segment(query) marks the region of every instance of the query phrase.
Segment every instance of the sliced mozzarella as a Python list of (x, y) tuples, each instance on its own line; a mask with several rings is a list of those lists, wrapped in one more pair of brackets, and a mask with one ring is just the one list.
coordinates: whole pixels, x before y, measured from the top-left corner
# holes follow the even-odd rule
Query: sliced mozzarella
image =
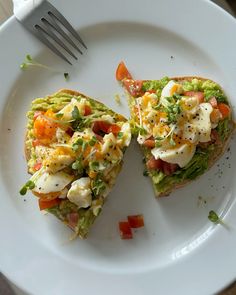
[(35, 186), (33, 190), (34, 191), (38, 193), (42, 193), (45, 194), (53, 192), (57, 192), (61, 191), (73, 180), (74, 176), (69, 175), (63, 172), (58, 172), (54, 174), (50, 174), (47, 172), (43, 172), (35, 181)]
[(174, 93), (179, 93), (181, 89), (181, 85), (172, 80), (170, 80), (167, 84), (162, 90), (161, 97), (166, 98), (164, 97), (169, 97), (173, 96)]
[(211, 135), (211, 124), (210, 115), (213, 109), (210, 103), (201, 103), (197, 112), (193, 119), (190, 122), (197, 128), (199, 136), (199, 142), (207, 142), (211, 140), (210, 133)]
[(73, 182), (70, 189), (69, 190), (67, 196), (70, 201), (75, 204), (80, 208), (86, 208), (90, 206), (92, 202), (92, 194), (90, 184), (91, 182), (89, 177), (83, 177)]
[(38, 163), (39, 161), (43, 161), (43, 159), (50, 157), (50, 156), (54, 151), (54, 149), (39, 145), (35, 147), (35, 152)]
[(70, 155), (66, 154), (62, 154), (62, 155), (54, 153), (51, 157), (48, 158), (43, 161), (43, 166), (47, 168), (45, 168), (47, 172), (54, 173), (63, 169), (73, 163), (75, 159)]
[(112, 124), (114, 123), (114, 118), (110, 115), (103, 115), (99, 118), (99, 122), (101, 120), (109, 123)]
[(72, 98), (71, 102), (66, 105), (63, 109), (58, 112), (59, 114), (63, 114), (63, 120), (71, 120), (72, 118), (72, 112), (75, 106), (77, 107), (80, 113), (80, 114), (84, 115), (84, 113), (85, 105), (87, 104), (87, 100), (85, 98), (81, 98), (81, 100), (80, 101), (76, 100), (78, 99)]
[(57, 128), (56, 133), (56, 138), (58, 143), (62, 143), (65, 144), (69, 141), (70, 137), (63, 129), (59, 128)]
[(158, 124), (154, 126), (153, 131), (153, 136), (156, 137), (166, 137), (170, 131), (170, 127), (162, 122), (158, 123)]
[(197, 97), (195, 96), (191, 97), (187, 97), (183, 96), (180, 102), (181, 107), (182, 111), (186, 114), (194, 115), (198, 111), (199, 101)]
[(198, 141), (199, 137), (199, 135), (198, 128), (194, 125), (190, 123), (185, 123), (183, 126), (183, 130), (182, 139), (187, 140), (193, 143), (196, 143)]
[(146, 117), (149, 123), (153, 124), (156, 123), (158, 116), (158, 112), (155, 110), (151, 109), (148, 113), (147, 117)]
[(151, 152), (155, 158), (155, 159), (159, 159), (159, 158), (164, 161), (169, 163), (178, 164), (181, 168), (187, 165), (192, 158), (195, 152), (196, 148), (196, 146), (192, 144), (183, 144), (175, 148), (170, 149), (156, 148), (152, 148)]
[(120, 132), (124, 134), (123, 135), (122, 138), (117, 141), (118, 144), (122, 144), (124, 146), (129, 146), (131, 139), (132, 135), (131, 137), (131, 131), (130, 124), (127, 122), (122, 125), (121, 130)]
[(116, 137), (112, 134), (114, 133), (108, 133), (110, 134), (106, 134), (103, 138), (103, 142), (104, 142), (102, 146), (102, 153), (104, 154), (106, 153), (112, 148), (116, 145), (117, 141)]
[(150, 134), (140, 135), (140, 132), (137, 138), (138, 143), (142, 145), (144, 143), (146, 139), (150, 138), (151, 135)]

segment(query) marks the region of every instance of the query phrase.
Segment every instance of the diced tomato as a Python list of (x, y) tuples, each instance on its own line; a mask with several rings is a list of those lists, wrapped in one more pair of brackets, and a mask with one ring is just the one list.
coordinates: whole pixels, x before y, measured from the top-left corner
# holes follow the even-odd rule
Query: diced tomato
[(128, 219), (129, 224), (131, 228), (139, 228), (144, 226), (144, 219), (142, 214), (138, 214), (140, 215), (131, 215), (127, 217)]
[(136, 97), (142, 95), (144, 92), (142, 90), (143, 81), (141, 80), (137, 80), (125, 79), (127, 80), (123, 80), (125, 81), (123, 82), (126, 89), (133, 97)]
[(66, 130), (66, 134), (67, 134), (72, 137), (74, 133), (73, 129), (70, 127)]
[(187, 91), (183, 93), (185, 94), (184, 95), (192, 97), (197, 97), (199, 102), (199, 103), (203, 103), (204, 101), (204, 93), (199, 91)]
[(153, 157), (151, 157), (147, 162), (146, 164), (148, 169), (156, 170), (160, 170), (161, 171), (165, 174), (167, 175), (171, 175), (180, 167), (176, 164), (168, 163), (160, 159), (157, 159), (157, 160)]
[(111, 124), (104, 121), (95, 121), (93, 124), (93, 125), (92, 129), (95, 134), (97, 134), (101, 131), (105, 133), (109, 133), (108, 130)]
[(177, 170), (179, 166), (176, 164), (168, 163), (164, 161), (163, 160), (162, 166), (162, 170), (161, 168), (162, 172), (166, 175), (171, 175)]
[(38, 201), (39, 206), (40, 210), (43, 210), (51, 208), (55, 206), (60, 205), (58, 204), (62, 201), (58, 198), (54, 199), (49, 201), (47, 201), (40, 199)]
[(34, 165), (34, 170), (37, 171), (41, 169), (42, 165), (43, 164), (39, 162)]
[(45, 114), (44, 113), (43, 111), (35, 111), (33, 118), (34, 121), (38, 116)]
[(120, 132), (121, 128), (121, 127), (115, 124), (114, 124), (110, 125), (110, 127), (108, 129), (108, 133), (112, 133), (116, 135)]
[(133, 237), (131, 228), (129, 222), (125, 221), (121, 222), (119, 222), (119, 230), (121, 239), (132, 239)]
[(148, 90), (147, 92), (156, 94), (156, 90)]
[(84, 116), (90, 115), (92, 112), (92, 110), (90, 106), (86, 105), (85, 104), (84, 112)]
[(222, 142), (218, 133), (216, 129), (212, 129), (211, 132), (211, 142), (216, 143), (214, 144), (218, 145), (222, 144)]
[(164, 162), (160, 159), (157, 159), (157, 160), (153, 157), (151, 157), (147, 162), (146, 164), (148, 169), (155, 170), (161, 170), (162, 166), (162, 162)]
[(144, 141), (143, 145), (146, 147), (150, 148), (154, 148), (155, 146), (155, 140), (153, 139), (148, 139)]
[(116, 78), (118, 81), (122, 81), (124, 79), (132, 79), (132, 77), (127, 68), (124, 62), (122, 62), (124, 61), (120, 62), (117, 68), (116, 73)]
[(67, 213), (68, 225), (73, 229), (77, 226), (79, 218), (79, 214), (77, 212), (73, 212), (68, 214)]
[(215, 97), (211, 97), (211, 100), (210, 98), (209, 102), (212, 106), (213, 108), (217, 108), (217, 101)]
[(229, 116), (231, 112), (231, 110), (229, 106), (227, 104), (223, 103), (219, 103), (218, 106), (218, 108), (222, 115), (222, 119), (223, 119)]
[(104, 121), (95, 121), (93, 125), (92, 129), (95, 134), (100, 134), (98, 133), (102, 131), (102, 132), (107, 134), (112, 132), (113, 134), (117, 134), (119, 133), (121, 129), (120, 126), (119, 126), (115, 124), (111, 124)]

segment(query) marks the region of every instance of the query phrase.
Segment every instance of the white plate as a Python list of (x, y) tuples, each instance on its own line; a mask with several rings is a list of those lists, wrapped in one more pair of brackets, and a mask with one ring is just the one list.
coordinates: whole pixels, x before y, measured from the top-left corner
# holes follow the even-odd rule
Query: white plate
[[(157, 79), (165, 75), (173, 76), (196, 75), (212, 78), (224, 87), (231, 101), (235, 106), (236, 46), (235, 32), (236, 28), (234, 19), (212, 3), (201, 0), (161, 1), (147, 0), (141, 5), (136, 0), (100, 1), (73, 0), (66, 2), (59, 0), (53, 2), (80, 32), (89, 49), (72, 68), (68, 66), (55, 56), (29, 34), (12, 17), (0, 30), (0, 91), (1, 95), (0, 116), (1, 123), (0, 166), (0, 185), (1, 191), (0, 224), (1, 247), (0, 268), (9, 278), (26, 291), (35, 294), (111, 294), (211, 294), (221, 289), (236, 277), (236, 258), (235, 254), (236, 240), (235, 228), (236, 218), (235, 191), (236, 158), (229, 152), (202, 178), (164, 199), (155, 200), (149, 180), (142, 176), (143, 166), (140, 151), (135, 143), (128, 149), (123, 170), (101, 216), (97, 220), (87, 241), (68, 241), (71, 232), (53, 217), (39, 213), (36, 199), (30, 195), (19, 197), (18, 190), (27, 179), (26, 166), (23, 154), (23, 144), (26, 120), (25, 114), (33, 97), (46, 95), (64, 87), (78, 90), (99, 99), (117, 111), (129, 115), (124, 97), (120, 107), (115, 103), (114, 94), (123, 92), (115, 80), (114, 72), (119, 61), (124, 59), (135, 78)], [(125, 219), (127, 215), (141, 213), (145, 216), (145, 227), (136, 232), (133, 240), (121, 241), (117, 228), (118, 221)], [(18, 68), (27, 53), (47, 64), (70, 73), (70, 81), (66, 82), (62, 76), (34, 68), (23, 72)], [(230, 230), (211, 224), (207, 217), (211, 208), (222, 215)], [(204, 207), (198, 206), (198, 195), (208, 199)], [(235, 149), (236, 143), (232, 140), (231, 151)]]

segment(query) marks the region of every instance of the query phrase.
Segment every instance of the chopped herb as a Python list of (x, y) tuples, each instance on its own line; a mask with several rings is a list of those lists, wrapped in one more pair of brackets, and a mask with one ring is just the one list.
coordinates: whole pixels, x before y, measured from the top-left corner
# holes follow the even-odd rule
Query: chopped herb
[(33, 181), (29, 180), (30, 181), (27, 181), (25, 185), (21, 188), (19, 192), (20, 192), (21, 195), (25, 195), (26, 194), (28, 189), (32, 190), (35, 186), (35, 183)]
[(97, 140), (97, 139), (94, 135), (90, 141), (89, 140), (89, 145), (92, 146), (94, 146), (96, 144)]
[(89, 163), (89, 165), (90, 169), (97, 172), (98, 170), (99, 172), (99, 162), (93, 162)]
[(120, 139), (123, 137), (124, 133), (123, 132), (119, 132), (117, 135), (117, 138)]
[(94, 180), (91, 183), (92, 190), (95, 196), (97, 196), (101, 194), (106, 189), (106, 185), (104, 181), (102, 179), (98, 178)]
[(216, 212), (212, 210), (209, 212), (208, 218), (210, 221), (216, 224), (223, 224), (223, 223), (222, 219), (220, 219)]
[(69, 78), (69, 73), (67, 72), (65, 72), (64, 75), (65, 80), (68, 80)]
[(63, 117), (63, 113), (58, 113), (55, 115), (58, 119), (59, 118)]
[(147, 170), (144, 170), (143, 172), (143, 176), (148, 176), (149, 174)]
[(80, 113), (77, 106), (74, 106), (74, 108), (71, 114), (72, 114), (72, 118), (75, 120), (81, 119)]
[(82, 173), (83, 169), (83, 164), (82, 166), (81, 158), (78, 158), (74, 163), (73, 161), (72, 168), (74, 170), (76, 170), (80, 173)]
[(19, 192), (21, 195), (25, 195), (26, 194), (28, 189), (27, 188), (26, 186), (23, 186)]

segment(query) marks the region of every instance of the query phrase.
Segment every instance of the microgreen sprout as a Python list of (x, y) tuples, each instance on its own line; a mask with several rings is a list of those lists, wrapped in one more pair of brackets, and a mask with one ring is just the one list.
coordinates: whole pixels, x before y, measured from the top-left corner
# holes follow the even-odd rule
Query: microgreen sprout
[[(21, 63), (20, 68), (23, 70), (25, 70), (31, 67), (37, 67), (45, 69), (55, 73), (61, 74), (62, 72), (57, 70), (53, 68), (43, 64), (32, 58), (33, 57), (29, 54), (27, 54), (23, 63)], [(67, 72), (65, 72), (63, 73), (65, 80), (68, 80), (69, 78), (69, 73)]]
[(214, 210), (211, 210), (208, 215), (208, 219), (212, 222), (216, 224), (220, 224), (227, 228), (228, 229), (230, 229), (228, 225), (223, 222), (223, 221)]
[(20, 189), (20, 193), (21, 195), (25, 195), (27, 193), (28, 189), (32, 190), (35, 186), (35, 183), (33, 181), (29, 180), (30, 181), (27, 181), (25, 185)]

